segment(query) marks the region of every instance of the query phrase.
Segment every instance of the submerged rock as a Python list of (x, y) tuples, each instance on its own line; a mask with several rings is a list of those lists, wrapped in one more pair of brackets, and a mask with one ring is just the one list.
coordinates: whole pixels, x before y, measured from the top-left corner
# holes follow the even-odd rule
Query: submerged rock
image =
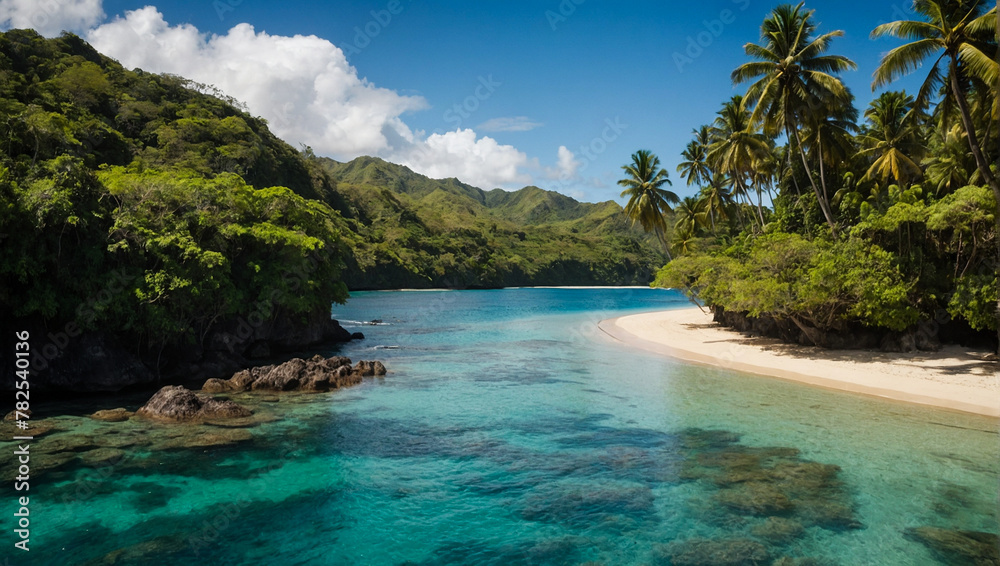
[(762, 544), (749, 539), (726, 539), (720, 540), (698, 539), (692, 539), (684, 541), (676, 541), (660, 549), (659, 554), (666, 559), (665, 563), (674, 566), (758, 566), (770, 563), (771, 555), (767, 548)]
[(294, 358), (282, 364), (255, 367), (237, 372), (228, 380), (208, 379), (203, 386), (203, 391), (209, 393), (219, 393), (235, 391), (300, 391), (317, 392), (346, 387), (360, 383), (363, 377), (386, 375), (386, 368), (380, 361), (359, 361), (353, 369), (349, 358), (338, 356), (327, 358), (317, 355), (307, 360), (300, 358)]
[(761, 482), (752, 482), (742, 484), (734, 488), (720, 490), (715, 496), (716, 501), (740, 514), (759, 515), (775, 515), (790, 511), (794, 506), (791, 499), (775, 486)]
[(95, 420), (107, 422), (121, 422), (126, 421), (134, 415), (134, 413), (123, 408), (118, 408), (114, 409), (100, 410), (88, 416)]
[[(681, 434), (682, 445), (688, 452), (682, 465), (680, 479), (688, 481), (702, 481), (719, 488), (711, 498), (719, 512), (741, 517), (782, 517), (796, 521), (800, 528), (817, 526), (830, 530), (842, 530), (864, 528), (856, 517), (850, 495), (839, 478), (839, 466), (801, 459), (798, 449), (782, 447), (751, 447), (739, 445), (725, 432), (690, 429)], [(762, 538), (783, 538), (775, 529), (792, 526), (786, 523), (771, 522), (759, 527)], [(725, 517), (714, 517), (713, 522), (720, 524), (740, 523)], [(789, 532), (788, 537), (798, 536)]]
[(763, 523), (755, 526), (751, 529), (751, 533), (756, 537), (761, 538), (774, 543), (781, 544), (786, 543), (802, 535), (804, 528), (802, 524), (796, 520), (779, 517), (768, 517)]
[(930, 549), (944, 563), (952, 565), (987, 566), (1000, 566), (1000, 537), (995, 533), (955, 530), (927, 526), (905, 529), (904, 536), (909, 539), (921, 543)]
[(250, 416), (252, 411), (229, 400), (220, 400), (204, 394), (197, 394), (181, 386), (166, 386), (159, 391), (142, 407), (135, 413), (139, 416), (156, 420), (163, 420), (177, 422), (189, 422), (213, 419), (240, 418)]

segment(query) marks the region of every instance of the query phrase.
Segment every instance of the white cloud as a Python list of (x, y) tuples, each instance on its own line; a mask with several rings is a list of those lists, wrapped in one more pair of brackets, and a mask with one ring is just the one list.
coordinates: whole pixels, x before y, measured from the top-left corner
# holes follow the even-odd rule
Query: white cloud
[(314, 36), (275, 36), (256, 31), (248, 24), (238, 24), (225, 35), (205, 35), (191, 25), (169, 26), (155, 7), (145, 7), (92, 30), (87, 37), (98, 50), (120, 60), (127, 68), (140, 67), (148, 71), (173, 73), (202, 83), (211, 84), (247, 104), (251, 111), (266, 118), (275, 134), (293, 144), (305, 143), (320, 153), (340, 157), (383, 153), (391, 149), (390, 138), (412, 139), (413, 134), (400, 118), (403, 113), (424, 108), (428, 105), (421, 97), (402, 96), (390, 90), (377, 87), (359, 77), (340, 49), (328, 41)]
[(557, 179), (565, 184), (579, 179), (578, 172), (582, 164), (576, 157), (574, 153), (565, 146), (558, 147), (558, 158), (556, 168), (545, 168), (546, 176), (551, 179)]
[(542, 123), (533, 121), (523, 115), (516, 117), (506, 117), (494, 118), (479, 125), (477, 129), (487, 132), (516, 132), (529, 131), (542, 126)]
[(526, 154), (509, 145), (502, 145), (490, 137), (479, 137), (471, 128), (440, 134), (432, 134), (425, 141), (411, 145), (408, 151), (399, 155), (400, 163), (433, 178), (456, 177), (465, 182), (488, 190), (500, 186), (522, 186), (531, 182), (530, 175), (523, 173), (523, 168), (530, 164)]
[(188, 23), (171, 27), (155, 7), (148, 6), (93, 29), (86, 37), (99, 51), (116, 58), (127, 67), (180, 75), (201, 83), (214, 85), (230, 96), (246, 103), (251, 112), (267, 119), (273, 132), (293, 145), (308, 144), (318, 153), (342, 160), (372, 154), (402, 164), (430, 177), (455, 177), (470, 184), (487, 188), (531, 183), (531, 177), (522, 170), (531, 163), (523, 152), (467, 129), (424, 137), (422, 132), (413, 132), (400, 117), (406, 113), (423, 109), (429, 105), (422, 97), (405, 95), (368, 83), (347, 61), (343, 51), (330, 42), (315, 36), (275, 36), (256, 31), (250, 24), (238, 24), (225, 35), (207, 35)]
[(32, 28), (48, 38), (57, 36), (63, 31), (82, 32), (102, 21), (105, 17), (102, 7), (102, 0), (0, 0), (0, 28), (8, 29), (21, 28)]

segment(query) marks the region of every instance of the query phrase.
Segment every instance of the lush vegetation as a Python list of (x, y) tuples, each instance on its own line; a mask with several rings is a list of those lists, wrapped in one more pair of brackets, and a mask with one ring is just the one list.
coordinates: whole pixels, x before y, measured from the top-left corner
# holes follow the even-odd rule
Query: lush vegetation
[(1000, 146), (996, 8), (982, 1), (917, 1), (913, 6), (918, 19), (879, 25), (871, 36), (898, 38), (906, 42), (886, 53), (874, 75), (873, 90), (913, 71), (926, 77), (918, 94), (886, 90), (860, 112), (838, 75), (855, 68), (854, 61), (829, 52), (841, 31), (819, 32), (812, 12), (801, 4), (777, 6), (762, 24), (760, 42), (745, 45), (748, 61), (731, 72), (734, 84), (749, 84), (745, 93), (724, 102), (713, 122), (694, 131), (678, 171), (689, 185), (699, 186), (699, 196), (678, 203), (669, 241), (678, 257), (659, 271), (655, 285), (687, 288), (718, 310), (797, 326), (816, 343), (823, 334), (863, 327), (900, 332), (928, 323), (986, 331), (998, 330), (998, 270), (1000, 263), (997, 169)]
[(66, 328), (66, 324), (113, 333), (140, 356), (172, 344), (198, 344), (219, 323), (251, 314), (305, 318), (347, 298), (347, 288), (448, 287), (548, 284), (647, 283), (663, 259), (643, 233), (629, 231), (615, 203), (586, 204), (532, 187), (515, 193), (481, 191), (453, 180), (435, 181), (379, 160), (364, 158), (343, 165), (293, 148), (271, 135), (266, 123), (208, 87), (179, 78), (124, 69), (70, 33), (49, 41), (31, 31), (15, 30), (0, 35), (0, 316), (6, 325), (22, 320), (49, 329)]
[(344, 200), (339, 209), (356, 237), (346, 278), (351, 289), (415, 287), (489, 287), (539, 285), (623, 285), (648, 283), (665, 258), (649, 237), (629, 228), (616, 202), (582, 203), (557, 193), (530, 186), (512, 193), (496, 189), (487, 192), (452, 179), (433, 180), (377, 158), (364, 157), (345, 164), (326, 159), (318, 160), (337, 183), (337, 192)]

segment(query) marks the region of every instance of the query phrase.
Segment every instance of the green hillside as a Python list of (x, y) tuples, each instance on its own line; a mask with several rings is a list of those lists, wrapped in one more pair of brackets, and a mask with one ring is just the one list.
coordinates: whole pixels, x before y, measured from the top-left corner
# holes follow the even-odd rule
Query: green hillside
[(615, 203), (587, 204), (531, 187), (515, 193), (486, 192), (453, 179), (435, 180), (372, 157), (341, 164), (293, 148), (270, 133), (265, 121), (179, 77), (126, 69), (71, 34), (48, 40), (32, 31), (15, 30), (0, 34), (0, 241), (0, 313), (5, 323), (52, 329), (69, 324), (113, 334), (130, 350), (159, 358), (165, 346), (204, 342), (218, 327), (249, 316), (314, 318), (347, 297), (348, 289), (541, 285), (631, 284), (648, 282), (662, 258), (641, 234), (625, 228)]
[(513, 193), (497, 189), (487, 192), (454, 179), (435, 180), (415, 173), (406, 167), (371, 157), (361, 157), (344, 164), (325, 158), (314, 159), (331, 175), (345, 204), (341, 211), (359, 237), (345, 278), (352, 289), (411, 287), (490, 287), (536, 285), (617, 285), (649, 283), (649, 276), (665, 259), (648, 237), (627, 225), (620, 206), (613, 202), (595, 204), (579, 202), (561, 194), (529, 186)]

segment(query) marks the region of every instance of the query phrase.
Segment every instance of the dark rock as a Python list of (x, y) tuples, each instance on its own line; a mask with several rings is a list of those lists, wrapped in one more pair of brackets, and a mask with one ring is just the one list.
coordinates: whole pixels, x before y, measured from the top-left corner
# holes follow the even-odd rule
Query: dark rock
[(361, 340), (365, 339), (365, 335), (361, 332), (353, 332), (351, 335), (351, 339), (354, 340)]
[(100, 410), (90, 415), (90, 418), (100, 421), (109, 422), (121, 422), (126, 421), (136, 413), (134, 413), (123, 408), (115, 408), (117, 409)]
[(308, 359), (294, 358), (282, 364), (257, 367), (239, 371), (228, 380), (209, 379), (202, 388), (208, 392), (243, 391), (299, 391), (318, 392), (350, 386), (362, 382), (362, 375), (384, 375), (386, 370), (382, 362), (359, 362), (359, 367), (363, 367), (367, 373), (352, 370), (350, 358), (339, 356), (325, 358), (319, 354)]
[(259, 340), (250, 345), (246, 352), (246, 356), (251, 359), (257, 359), (269, 357), (271, 354), (270, 346), (267, 341)]
[(1000, 566), (1000, 537), (995, 533), (955, 530), (927, 526), (905, 529), (904, 536), (909, 539), (918, 542), (929, 548), (943, 563), (953, 565), (986, 566)]
[(236, 389), (236, 387), (231, 381), (214, 378), (210, 378), (202, 385), (202, 391), (206, 393), (220, 393), (232, 391)]
[(386, 370), (383, 364), (377, 361), (368, 361), (362, 360), (357, 362), (354, 368), (354, 372), (366, 377), (381, 375), (385, 375)]
[(684, 541), (676, 541), (659, 550), (659, 554), (670, 560), (668, 564), (675, 566), (756, 566), (768, 564), (771, 559), (771, 555), (767, 548), (762, 544), (749, 539), (726, 539), (720, 540), (698, 539), (691, 539)]
[[(76, 392), (95, 392), (116, 391), (129, 386), (156, 383), (156, 375), (113, 335), (100, 332), (87, 332), (67, 340), (64, 347), (58, 348), (51, 342), (33, 343), (33, 348), (40, 352), (54, 352), (52, 359), (40, 355), (32, 366), (31, 387), (33, 391), (55, 391), (59, 393)], [(13, 372), (0, 372), (0, 388), (14, 390)], [(49, 333), (40, 328), (31, 332), (32, 336), (44, 337)], [(30, 322), (25, 328), (31, 328)]]
[(181, 386), (167, 386), (158, 391), (136, 414), (150, 419), (183, 422), (201, 421), (208, 419), (220, 419), (246, 417), (250, 415), (251, 411), (229, 400), (219, 400), (207, 395), (195, 393)]

